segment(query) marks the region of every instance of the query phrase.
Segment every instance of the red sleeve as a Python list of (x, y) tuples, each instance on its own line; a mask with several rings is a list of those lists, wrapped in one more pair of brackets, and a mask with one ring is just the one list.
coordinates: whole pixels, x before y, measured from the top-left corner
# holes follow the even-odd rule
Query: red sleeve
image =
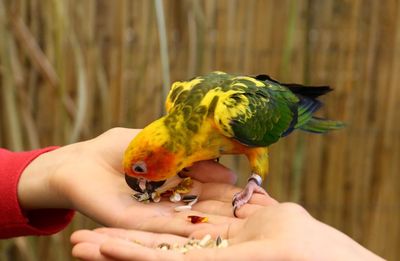
[(61, 230), (69, 224), (75, 211), (64, 209), (42, 209), (27, 211), (24, 212), (20, 207), (17, 196), (17, 185), (21, 174), (27, 165), (39, 155), (46, 152), (58, 148), (56, 147), (50, 147), (43, 149), (35, 150), (27, 152), (12, 152), (0, 148), (0, 234), (0, 238), (5, 238), (28, 235), (47, 235), (55, 233)]

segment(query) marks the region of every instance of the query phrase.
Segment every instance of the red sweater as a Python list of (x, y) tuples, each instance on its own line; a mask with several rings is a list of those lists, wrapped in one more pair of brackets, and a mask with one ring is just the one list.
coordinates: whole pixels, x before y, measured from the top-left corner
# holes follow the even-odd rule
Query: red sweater
[(48, 151), (55, 149), (57, 147), (51, 147), (27, 152), (12, 152), (0, 148), (0, 238), (6, 238), (27, 235), (47, 235), (55, 233), (61, 230), (69, 224), (75, 211), (63, 209), (42, 209), (26, 211), (22, 210), (19, 204), (17, 194), (17, 185), (21, 174), (27, 165), (39, 155)]

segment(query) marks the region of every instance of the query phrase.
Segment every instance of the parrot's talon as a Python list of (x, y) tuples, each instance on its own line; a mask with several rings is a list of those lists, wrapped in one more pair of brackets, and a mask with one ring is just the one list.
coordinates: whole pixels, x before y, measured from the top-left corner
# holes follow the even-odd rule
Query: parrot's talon
[(232, 201), (232, 206), (235, 206), (237, 200), (237, 196), (242, 192), (238, 192), (234, 194)]
[(239, 207), (235, 206), (234, 205), (233, 212), (234, 217), (238, 218), (237, 214), (236, 213), (236, 212), (238, 208)]
[(258, 175), (253, 173), (251, 177), (248, 180), (248, 182), (244, 189), (240, 192), (236, 193), (233, 197), (232, 202), (232, 204), (234, 208), (233, 213), (235, 217), (237, 217), (236, 212), (236, 210), (244, 205), (249, 202), (251, 198), (254, 193), (267, 194), (265, 190), (258, 184), (262, 184), (262, 178)]

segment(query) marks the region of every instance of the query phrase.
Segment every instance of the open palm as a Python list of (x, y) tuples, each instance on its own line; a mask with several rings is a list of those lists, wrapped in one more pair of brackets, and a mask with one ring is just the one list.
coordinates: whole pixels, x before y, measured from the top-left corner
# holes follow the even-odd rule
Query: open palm
[[(75, 209), (106, 226), (137, 229), (158, 232), (166, 232), (186, 236), (197, 230), (202, 229), (209, 230), (222, 224), (228, 225), (234, 220), (231, 203), (232, 195), (241, 190), (231, 184), (235, 182), (235, 175), (227, 168), (213, 161), (198, 162), (189, 169), (187, 175), (195, 179), (191, 193), (199, 196), (199, 200), (190, 212), (175, 212), (174, 207), (180, 203), (172, 203), (167, 200), (156, 203), (146, 203), (138, 202), (132, 198), (133, 191), (126, 185), (121, 164), (124, 151), (128, 143), (140, 131), (135, 129), (114, 128), (91, 140), (66, 146), (48, 153), (47, 157), (52, 157), (57, 166), (52, 173), (51, 179), (59, 194), (66, 195), (66, 207)], [(272, 200), (264, 195), (255, 194), (250, 203), (242, 207), (237, 213), (241, 217), (245, 217), (252, 213), (263, 205), (266, 205)], [(194, 225), (187, 221), (187, 215), (206, 215), (209, 219), (208, 223)]]

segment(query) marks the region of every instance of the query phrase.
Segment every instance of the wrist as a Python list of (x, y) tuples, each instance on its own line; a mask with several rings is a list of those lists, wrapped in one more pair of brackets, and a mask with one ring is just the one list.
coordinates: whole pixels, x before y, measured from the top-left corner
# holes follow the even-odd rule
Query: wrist
[(50, 208), (69, 208), (69, 205), (64, 196), (57, 192), (54, 172), (57, 168), (59, 160), (54, 155), (58, 151), (56, 150), (41, 154), (36, 158), (25, 168), (20, 177), (17, 189), (18, 199), (22, 209), (27, 210)]

